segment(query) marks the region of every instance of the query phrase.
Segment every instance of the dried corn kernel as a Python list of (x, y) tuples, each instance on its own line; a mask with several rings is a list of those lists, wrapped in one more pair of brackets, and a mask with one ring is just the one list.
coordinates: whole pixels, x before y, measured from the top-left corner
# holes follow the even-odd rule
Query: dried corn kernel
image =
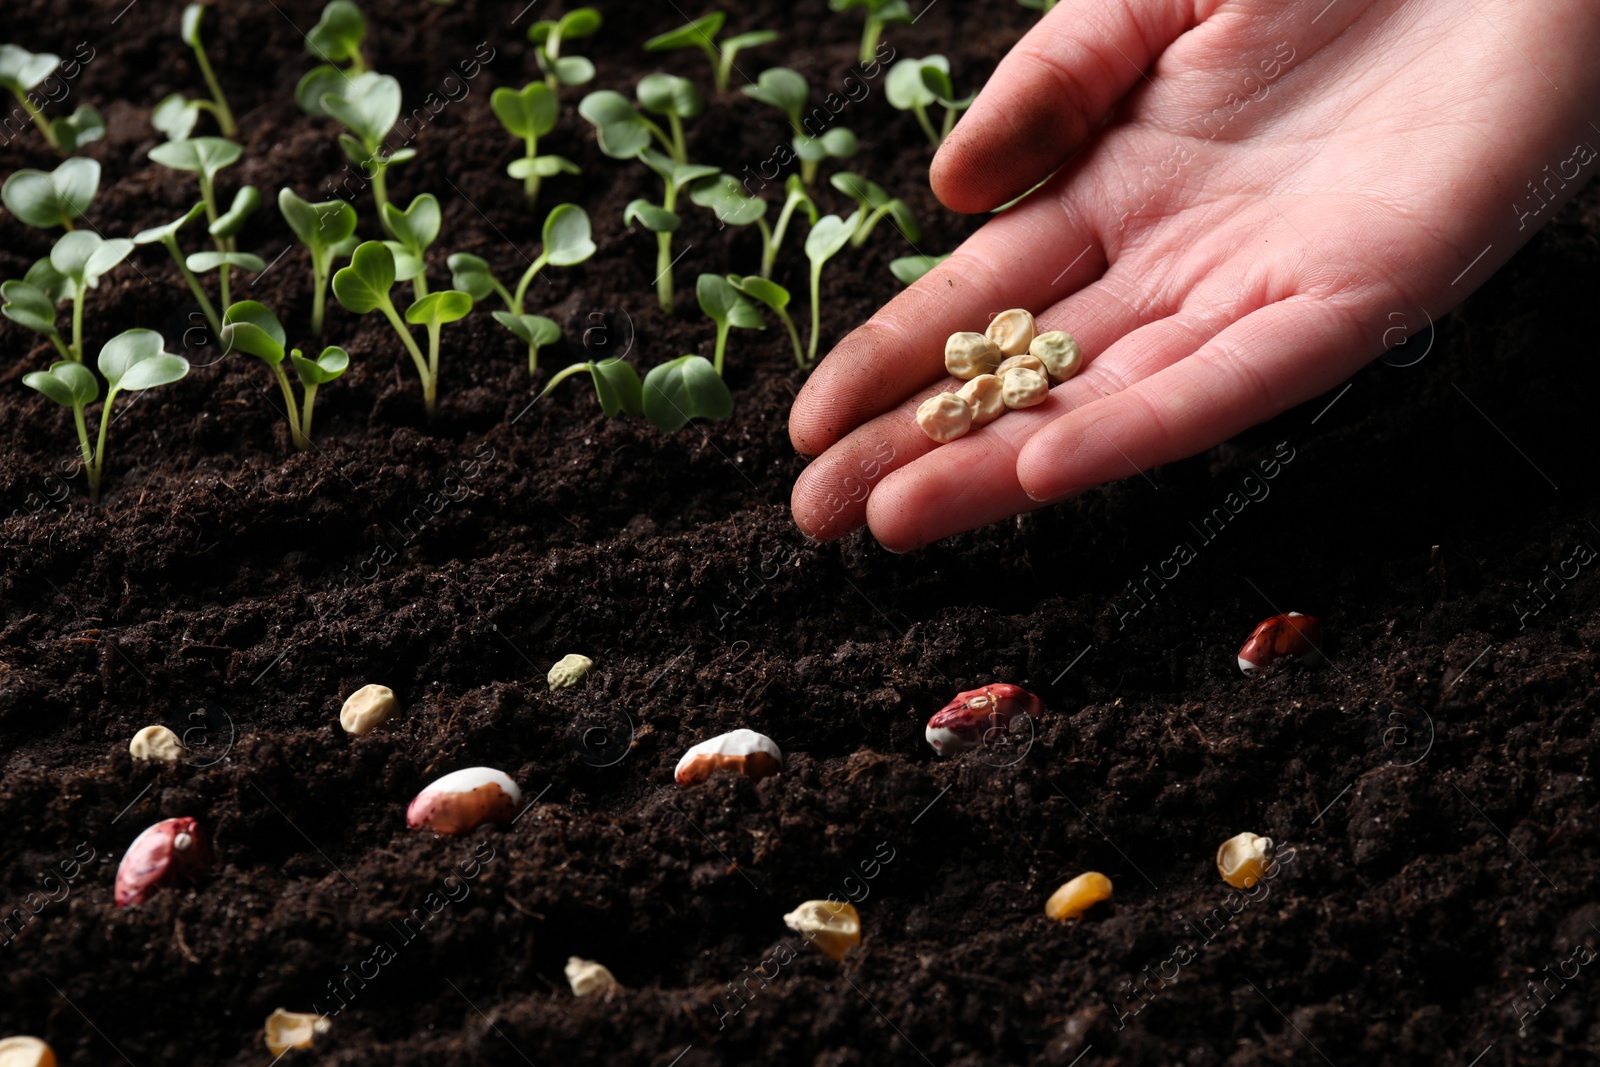
[(571, 956), (566, 964), (565, 973), (574, 995), (580, 997), (601, 993), (609, 994), (622, 988), (608, 968), (597, 962)]
[(1247, 889), (1261, 879), (1272, 860), (1274, 846), (1271, 839), (1246, 832), (1227, 840), (1219, 848), (1216, 859), (1219, 874), (1228, 885), (1241, 889)]
[(783, 767), (783, 757), (780, 749), (771, 739), (755, 731), (739, 729), (694, 745), (681, 758), (675, 769), (675, 781), (680, 785), (689, 785), (703, 781), (719, 770), (730, 770), (755, 780), (780, 773)]
[(1002, 387), (1002, 399), (1006, 407), (1012, 409), (1028, 408), (1040, 404), (1047, 398), (1049, 390), (1048, 382), (1042, 373), (1024, 368), (1009, 370), (1001, 379)]
[(398, 709), (398, 701), (392, 690), (385, 686), (376, 684), (368, 684), (355, 691), (343, 704), (340, 714), (340, 723), (345, 731), (353, 735), (366, 734), (389, 719)]
[(957, 395), (967, 402), (972, 409), (971, 427), (976, 428), (991, 422), (1005, 410), (1001, 394), (1001, 383), (999, 377), (993, 374), (982, 374), (971, 379), (957, 391)]
[(0, 1067), (57, 1067), (57, 1060), (50, 1046), (40, 1039), (29, 1036), (15, 1036), (0, 1040)]
[(1042, 375), (1047, 375), (1046, 368), (1039, 358), (1029, 353), (1006, 357), (995, 371), (996, 375), (1002, 378), (1011, 370), (1020, 368), (1032, 370)]
[(1090, 871), (1080, 875), (1063, 884), (1050, 897), (1045, 906), (1046, 916), (1059, 921), (1079, 919), (1089, 908), (1112, 897), (1112, 884), (1108, 878), (1099, 872)]
[(1081, 367), (1082, 359), (1080, 346), (1072, 336), (1062, 331), (1050, 331), (1035, 337), (1029, 348), (1029, 352), (1043, 363), (1050, 377), (1059, 382), (1072, 378)]
[(972, 379), (980, 374), (993, 372), (1003, 357), (997, 345), (982, 334), (970, 332), (957, 332), (948, 338), (945, 349), (945, 365), (949, 374), (962, 379)]
[(136, 733), (129, 744), (129, 752), (133, 759), (144, 761), (157, 761), (167, 763), (177, 762), (183, 753), (183, 746), (177, 735), (165, 726), (156, 725), (143, 728)]
[(813, 900), (802, 904), (783, 918), (787, 926), (814, 944), (818, 949), (837, 961), (842, 961), (846, 953), (861, 943), (860, 916), (853, 904), (835, 901)]
[(986, 336), (995, 343), (1003, 355), (1012, 356), (1027, 352), (1035, 335), (1036, 325), (1032, 314), (1024, 309), (1011, 309), (996, 316), (987, 327)]
[(1320, 656), (1319, 646), (1322, 638), (1321, 619), (1294, 612), (1272, 617), (1258, 624), (1238, 653), (1238, 665), (1244, 673), (1269, 666), (1283, 657), (1292, 657), (1304, 662), (1315, 662)]
[(275, 1010), (265, 1023), (265, 1040), (268, 1050), (275, 1056), (281, 1056), (292, 1048), (311, 1048), (315, 1035), (327, 1032), (332, 1025), (327, 1018), (316, 1013), (294, 1013), (280, 1008)]
[(566, 655), (551, 668), (547, 676), (548, 685), (552, 690), (572, 687), (584, 678), (594, 666), (593, 659), (576, 653)]
[(967, 433), (974, 421), (974, 408), (959, 393), (945, 392), (929, 398), (919, 406), (916, 417), (917, 424), (931, 440), (941, 444), (957, 439)]
[(456, 771), (441, 777), (421, 791), (408, 807), (406, 824), (413, 829), (427, 829), (442, 835), (463, 835), (485, 822), (511, 822), (520, 804), (521, 792), (512, 779), (501, 771), (485, 767), (474, 767)]

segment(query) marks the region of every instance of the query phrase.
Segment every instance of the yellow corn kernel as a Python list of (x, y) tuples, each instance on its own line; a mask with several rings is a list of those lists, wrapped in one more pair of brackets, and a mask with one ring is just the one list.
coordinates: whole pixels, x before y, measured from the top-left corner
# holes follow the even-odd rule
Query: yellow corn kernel
[(0, 1040), (0, 1067), (56, 1067), (57, 1060), (50, 1046), (40, 1039), (29, 1036), (15, 1036)]
[(1226, 883), (1236, 888), (1247, 889), (1262, 878), (1267, 866), (1272, 862), (1273, 844), (1272, 839), (1245, 832), (1227, 840), (1219, 847), (1216, 860), (1219, 873)]
[(1091, 871), (1080, 875), (1063, 884), (1049, 898), (1045, 906), (1046, 916), (1059, 921), (1078, 919), (1090, 908), (1112, 896), (1112, 882), (1100, 872)]
[(275, 1010), (265, 1023), (265, 1041), (269, 1051), (275, 1056), (281, 1056), (291, 1048), (311, 1048), (315, 1034), (325, 1033), (331, 1026), (327, 1019), (315, 1013), (294, 1013), (280, 1008)]
[(821, 951), (837, 961), (842, 961), (846, 953), (860, 944), (861, 938), (860, 918), (857, 910), (852, 904), (834, 901), (814, 900), (802, 904), (783, 918), (788, 927), (804, 936)]

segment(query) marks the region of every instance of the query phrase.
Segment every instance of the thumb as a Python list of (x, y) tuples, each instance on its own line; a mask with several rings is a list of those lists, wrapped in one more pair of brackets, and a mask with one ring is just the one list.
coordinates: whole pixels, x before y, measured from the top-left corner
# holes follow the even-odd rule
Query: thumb
[(1024, 193), (1057, 168), (1143, 76), (1147, 68), (1178, 36), (1197, 23), (1196, 0), (1062, 0), (1013, 48), (937, 152), (929, 175), (935, 195), (952, 210), (972, 213), (988, 211)]

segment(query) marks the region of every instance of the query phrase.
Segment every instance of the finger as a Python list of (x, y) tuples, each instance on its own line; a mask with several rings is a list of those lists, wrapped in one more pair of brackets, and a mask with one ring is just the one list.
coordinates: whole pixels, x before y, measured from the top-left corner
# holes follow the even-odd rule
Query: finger
[(1018, 458), (1018, 481), (1032, 498), (1043, 501), (1063, 499), (1083, 489), (1198, 453), (1255, 424), (1328, 390), (1376, 355), (1370, 330), (1361, 330), (1357, 316), (1319, 297), (1291, 297), (1255, 312), (1226, 329), (1192, 355), (1122, 391), (1070, 411), (1031, 437)]
[[(876, 539), (893, 550), (905, 551), (966, 530), (975, 529), (1042, 505), (1027, 494), (1017, 475), (1017, 461), (1031, 438), (1066, 414), (1171, 366), (1213, 337), (1219, 328), (1215, 319), (1181, 314), (1144, 326), (1112, 346), (1074, 378), (1052, 390), (1047, 400), (1034, 408), (1008, 412), (1004, 418), (930, 452), (884, 477), (866, 503), (866, 518)], [(1138, 474), (1138, 468), (1125, 466), (1123, 475)]]
[[(942, 362), (935, 378), (892, 409), (864, 424), (828, 449), (801, 474), (792, 493), (791, 504), (797, 524), (810, 536), (825, 540), (842, 536), (867, 521), (867, 498), (877, 484), (894, 471), (927, 455), (935, 447), (915, 424), (915, 409), (927, 397), (961, 384), (942, 372)], [(1085, 393), (1083, 402), (1124, 386), (1130, 378), (1119, 377), (1117, 360), (1102, 366), (1094, 354), (1112, 348), (1116, 342), (1148, 321), (1163, 314), (1162, 305), (1145, 303), (1131, 281), (1126, 281), (1115, 268), (1104, 279), (1054, 304), (1038, 318), (1043, 329), (1069, 327), (1085, 353), (1087, 365), (1074, 382), (1095, 392)], [(1015, 452), (1009, 457), (1006, 477), (1014, 479)], [(1193, 351), (1191, 343), (1182, 352)]]
[(911, 394), (943, 377), (943, 345), (952, 332), (983, 329), (993, 315), (1012, 307), (1039, 308), (1099, 277), (1106, 265), (1085, 212), (1068, 213), (1057, 199), (1042, 198), (991, 220), (944, 262), (892, 300), (846, 338), (814, 370), (791, 410), (789, 429), (794, 447), (804, 455), (817, 455), (872, 418), (897, 406)]
[(1011, 50), (936, 154), (929, 176), (934, 192), (952, 210), (973, 213), (990, 210), (1022, 194), (1058, 167), (1144, 74), (1159, 54), (1194, 23), (1194, 0), (1159, 0), (1107, 3), (1103, 0), (1063, 0)]

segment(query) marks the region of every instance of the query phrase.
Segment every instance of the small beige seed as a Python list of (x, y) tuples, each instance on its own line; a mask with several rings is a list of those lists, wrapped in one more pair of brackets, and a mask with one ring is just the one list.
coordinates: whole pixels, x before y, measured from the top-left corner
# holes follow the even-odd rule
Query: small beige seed
[(1042, 375), (1047, 373), (1045, 366), (1039, 358), (1029, 353), (1022, 354), (1008, 357), (1000, 364), (995, 373), (1002, 378), (1010, 371), (1014, 369), (1027, 369), (1032, 370)]
[(996, 374), (982, 374), (970, 380), (956, 393), (971, 406), (973, 414), (971, 424), (973, 428), (983, 426), (997, 418), (1005, 409), (1001, 393), (1001, 380)]
[(982, 334), (970, 332), (961, 332), (950, 335), (945, 346), (945, 365), (948, 373), (958, 378), (969, 380), (981, 374), (992, 372), (1001, 361), (1002, 355), (995, 343)]
[(1051, 377), (1058, 382), (1064, 381), (1074, 376), (1082, 366), (1082, 356), (1080, 346), (1071, 335), (1063, 331), (1049, 331), (1034, 338), (1028, 352), (1040, 360)]
[(57, 1059), (49, 1045), (41, 1039), (29, 1036), (14, 1036), (0, 1040), (0, 1067), (57, 1067)]
[(919, 406), (916, 417), (917, 424), (931, 440), (941, 444), (954, 440), (967, 433), (973, 423), (974, 408), (957, 393), (945, 392), (928, 399)]
[(324, 1017), (316, 1013), (303, 1013), (289, 1012), (281, 1008), (275, 1010), (265, 1023), (265, 1042), (270, 1052), (275, 1056), (281, 1056), (292, 1048), (311, 1048), (315, 1035), (325, 1033), (330, 1029), (331, 1023)]
[(1245, 832), (1228, 839), (1219, 848), (1216, 860), (1219, 873), (1226, 883), (1236, 888), (1247, 889), (1261, 879), (1272, 861), (1274, 847), (1272, 839)]
[(1020, 409), (1034, 406), (1043, 402), (1048, 395), (1049, 389), (1047, 379), (1039, 372), (1024, 368), (1016, 368), (1006, 373), (1002, 379), (1002, 398), (1006, 407), (1012, 409)]
[(1048, 918), (1064, 921), (1080, 918), (1088, 909), (1112, 896), (1112, 884), (1108, 878), (1099, 872), (1090, 871), (1075, 877), (1058, 888), (1047, 901), (1045, 909)]
[(1012, 356), (1027, 352), (1035, 336), (1035, 321), (1031, 313), (1024, 309), (1011, 309), (996, 316), (987, 329), (986, 336), (997, 345), (1003, 355)]
[(565, 973), (574, 995), (580, 997), (601, 993), (607, 994), (623, 989), (608, 968), (597, 962), (571, 956), (566, 964)]
[(846, 953), (860, 944), (861, 938), (860, 915), (852, 904), (837, 901), (813, 900), (802, 904), (783, 918), (787, 926), (803, 936), (821, 951), (837, 961), (842, 961)]
[(560, 689), (572, 687), (584, 678), (594, 666), (593, 659), (575, 653), (566, 655), (551, 668), (547, 676), (547, 681), (551, 689)]
[(143, 728), (136, 733), (129, 744), (129, 752), (134, 760), (174, 763), (179, 760), (184, 750), (179, 737), (171, 730), (164, 726), (156, 725)]
[(364, 735), (388, 720), (398, 709), (398, 701), (392, 690), (385, 686), (377, 684), (369, 684), (360, 688), (345, 701), (340, 712), (340, 722), (345, 731), (353, 735)]

